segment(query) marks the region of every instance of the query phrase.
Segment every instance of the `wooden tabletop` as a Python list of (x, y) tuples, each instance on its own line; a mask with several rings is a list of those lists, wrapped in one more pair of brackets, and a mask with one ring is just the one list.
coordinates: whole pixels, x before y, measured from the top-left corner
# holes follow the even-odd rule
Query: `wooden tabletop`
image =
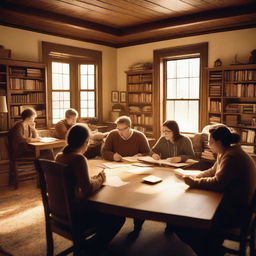
[[(105, 212), (129, 217), (154, 220), (168, 222), (178, 225), (194, 227), (210, 228), (213, 223), (214, 216), (219, 205), (222, 199), (222, 194), (220, 193), (203, 190), (191, 189), (179, 178), (172, 172), (172, 168), (168, 167), (155, 167), (150, 167), (142, 174), (136, 174), (129, 172), (125, 166), (122, 171), (120, 168), (107, 170), (106, 174), (110, 176), (118, 176), (124, 181), (129, 183), (120, 187), (105, 186), (95, 194), (89, 197), (89, 199), (97, 209)], [(157, 184), (151, 185), (142, 183), (142, 178), (151, 174), (159, 177), (164, 180)], [(91, 175), (100, 171), (99, 164), (107, 161), (101, 160), (88, 160)], [(129, 167), (132, 168), (139, 168), (137, 167)]]

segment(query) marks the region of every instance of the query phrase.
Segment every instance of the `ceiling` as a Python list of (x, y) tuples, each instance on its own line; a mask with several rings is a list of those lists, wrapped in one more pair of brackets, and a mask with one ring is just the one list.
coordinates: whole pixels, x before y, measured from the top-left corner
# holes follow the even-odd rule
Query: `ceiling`
[(256, 0), (0, 0), (0, 24), (63, 37), (115, 47), (121, 47), (156, 41), (230, 30), (256, 27)]

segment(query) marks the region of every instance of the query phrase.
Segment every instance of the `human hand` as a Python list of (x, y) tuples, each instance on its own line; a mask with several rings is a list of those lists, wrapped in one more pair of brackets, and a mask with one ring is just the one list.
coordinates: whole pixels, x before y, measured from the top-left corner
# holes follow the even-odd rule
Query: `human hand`
[(143, 156), (141, 155), (143, 154), (139, 153), (133, 156), (134, 158), (139, 157)]
[(29, 126), (33, 129), (37, 128), (36, 127), (36, 123), (34, 121), (30, 121), (32, 122), (29, 122)]
[(193, 187), (194, 183), (194, 181), (193, 177), (189, 176), (183, 176), (184, 182), (191, 187)]
[(152, 155), (152, 158), (155, 160), (160, 160), (161, 159), (159, 155), (155, 153)]
[(172, 158), (168, 158), (166, 159), (172, 163), (177, 163), (181, 162), (181, 157), (170, 157)]
[(122, 160), (122, 156), (120, 154), (116, 153), (113, 155), (113, 160), (116, 161), (121, 161)]
[(103, 169), (98, 175), (99, 176), (101, 176), (103, 182), (107, 181), (106, 180), (106, 175)]

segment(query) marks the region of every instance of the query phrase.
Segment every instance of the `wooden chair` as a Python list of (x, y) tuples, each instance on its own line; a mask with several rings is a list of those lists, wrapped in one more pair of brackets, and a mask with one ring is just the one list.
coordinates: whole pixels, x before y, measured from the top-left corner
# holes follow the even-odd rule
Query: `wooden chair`
[(13, 138), (11, 130), (10, 129), (8, 136), (9, 161), (9, 185), (13, 185), (15, 189), (17, 189), (20, 181), (35, 179), (36, 179), (37, 176), (36, 171), (34, 164), (35, 156), (34, 158), (32, 154), (27, 156), (20, 156), (16, 150), (16, 149), (13, 143)]
[(237, 250), (226, 247), (224, 247), (225, 251), (229, 253), (242, 256), (246, 256), (246, 248), (248, 244), (250, 248), (250, 256), (255, 256), (256, 254), (255, 239), (256, 232), (255, 234), (256, 226), (256, 192), (255, 190), (252, 200), (248, 214), (240, 228), (230, 229), (226, 229), (221, 231), (222, 235), (224, 235), (224, 239), (234, 241), (239, 243), (239, 249)]
[(62, 165), (50, 160), (38, 159), (35, 162), (36, 168), (38, 172), (40, 186), (44, 209), (46, 230), (47, 248), (47, 256), (53, 255), (53, 241), (52, 232), (56, 233), (74, 242), (73, 245), (57, 255), (65, 255), (73, 251), (75, 256), (79, 254), (86, 238), (93, 236), (96, 233), (94, 228), (83, 227), (83, 223), (79, 221), (77, 208), (74, 200), (75, 196), (74, 191), (74, 187), (70, 173), (72, 170), (67, 166)]

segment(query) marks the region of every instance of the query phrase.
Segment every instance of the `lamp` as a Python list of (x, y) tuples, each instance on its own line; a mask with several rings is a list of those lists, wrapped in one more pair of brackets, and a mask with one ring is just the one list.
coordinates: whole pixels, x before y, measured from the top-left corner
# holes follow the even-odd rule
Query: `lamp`
[(7, 121), (5, 117), (6, 116), (3, 114), (8, 112), (6, 100), (6, 96), (0, 96), (0, 130), (7, 130), (7, 124), (6, 120)]

